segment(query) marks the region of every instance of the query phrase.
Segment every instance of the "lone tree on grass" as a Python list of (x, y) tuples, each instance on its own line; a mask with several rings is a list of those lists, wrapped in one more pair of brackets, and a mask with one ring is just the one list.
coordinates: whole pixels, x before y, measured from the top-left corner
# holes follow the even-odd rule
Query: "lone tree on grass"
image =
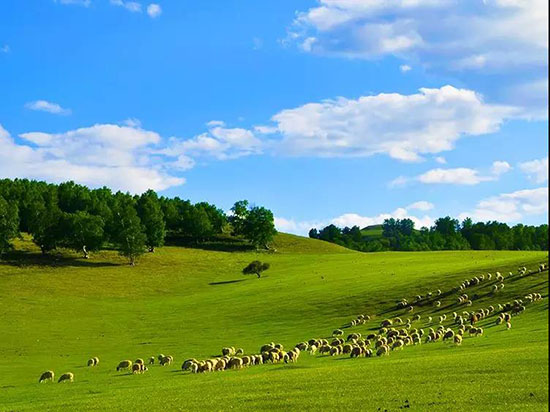
[(270, 268), (270, 264), (265, 262), (263, 263), (259, 261), (256, 260), (247, 265), (242, 271), (243, 274), (246, 275), (252, 274), (256, 274), (259, 279), (261, 276), (261, 272), (262, 272)]

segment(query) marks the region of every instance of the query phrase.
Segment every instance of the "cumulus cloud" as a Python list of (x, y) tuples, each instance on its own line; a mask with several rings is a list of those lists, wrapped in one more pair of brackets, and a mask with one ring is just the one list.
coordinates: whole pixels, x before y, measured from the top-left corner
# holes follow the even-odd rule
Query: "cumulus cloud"
[(438, 156), (434, 159), (437, 163), (442, 164), (446, 164), (447, 162), (445, 158), (446, 157), (440, 156)]
[(108, 124), (97, 124), (92, 126), (54, 134), (39, 132), (32, 132), (20, 134), (21, 143), (17, 143), (5, 129), (0, 126), (0, 175), (9, 178), (23, 177), (58, 182), (71, 180), (94, 187), (106, 185), (114, 189), (139, 193), (148, 189), (161, 190), (184, 183), (185, 179), (168, 174), (151, 154), (151, 148), (160, 142), (160, 136), (156, 133), (138, 128)]
[(495, 220), (508, 223), (513, 223), (522, 221), (526, 216), (536, 216), (547, 215), (548, 211), (548, 187), (539, 187), (541, 188), (521, 190), (510, 193), (504, 193), (497, 196), (490, 197), (479, 202), (474, 210), (460, 214), (459, 219), (463, 219), (469, 217), (476, 221), (490, 221)]
[(404, 64), (403, 65), (399, 65), (401, 66), (399, 67), (401, 71), (401, 72), (405, 73), (412, 70), (412, 67), (410, 65)]
[(476, 185), (482, 182), (499, 180), (500, 176), (506, 173), (512, 169), (508, 162), (502, 161), (494, 161), (489, 172), (484, 174), (478, 170), (469, 168), (450, 168), (446, 169), (440, 168), (431, 169), (417, 176), (413, 177), (400, 176), (390, 182), (388, 187), (394, 187), (403, 186), (411, 182), (419, 182), (425, 184), (443, 184), (466, 185)]
[(155, 18), (159, 17), (162, 13), (162, 9), (160, 5), (155, 3), (152, 3), (148, 5), (147, 9), (147, 13), (151, 18)]
[(537, 183), (543, 183), (548, 181), (548, 175), (549, 171), (548, 166), (548, 157), (546, 157), (541, 159), (537, 159), (530, 161), (520, 163), (519, 166), (520, 170), (527, 175), (529, 179)]
[(404, 208), (398, 208), (392, 212), (388, 213), (383, 213), (373, 216), (363, 216), (356, 213), (346, 213), (333, 218), (315, 221), (302, 221), (280, 217), (275, 217), (275, 223), (277, 230), (284, 232), (302, 235), (307, 235), (311, 228), (315, 228), (320, 229), (328, 225), (333, 224), (341, 228), (346, 227), (358, 226), (362, 228), (368, 226), (382, 224), (385, 220), (390, 218), (401, 219), (409, 218), (415, 223), (415, 228), (427, 227), (431, 226), (434, 222), (433, 218), (427, 215), (420, 217), (411, 214), (409, 210), (413, 209), (425, 211), (430, 210), (434, 206), (426, 201), (418, 201)]
[(457, 70), (493, 67), (506, 71), (512, 66), (536, 65), (546, 66), (548, 3), (544, 0), (526, 0), (522, 1), (488, 0), (475, 5), (470, 2), (457, 2), (445, 0), (412, 1), (332, 0), (318, 0), (319, 4), (306, 11), (299, 12), (289, 30), (287, 41), (296, 42), (302, 49), (313, 53), (371, 59), (390, 54), (421, 61), (428, 65), (444, 65)]
[(39, 100), (35, 101), (26, 103), (25, 107), (30, 110), (42, 111), (54, 114), (63, 115), (67, 115), (71, 114), (71, 110), (63, 108), (59, 104), (51, 102), (44, 100)]
[(163, 154), (171, 156), (179, 156), (183, 155), (193, 157), (205, 156), (221, 160), (236, 158), (253, 154), (258, 154), (262, 152), (262, 141), (256, 137), (254, 133), (250, 130), (239, 128), (232, 128), (226, 127), (224, 122), (220, 121), (211, 121), (207, 123), (208, 131), (192, 138), (188, 139), (171, 138), (168, 147), (162, 151)]
[(282, 138), (278, 143), (279, 151), (291, 155), (337, 156), (367, 156), (375, 154), (386, 154), (393, 158), (405, 161), (420, 161), (423, 154), (436, 153), (452, 149), (456, 141), (464, 136), (475, 136), (496, 132), (507, 118), (514, 117), (517, 112), (513, 107), (488, 104), (474, 91), (447, 86), (435, 89), (421, 88), (417, 94), (405, 95), (396, 93), (365, 96), (355, 99), (342, 98), (315, 103), (309, 103), (296, 108), (283, 110), (272, 117)]

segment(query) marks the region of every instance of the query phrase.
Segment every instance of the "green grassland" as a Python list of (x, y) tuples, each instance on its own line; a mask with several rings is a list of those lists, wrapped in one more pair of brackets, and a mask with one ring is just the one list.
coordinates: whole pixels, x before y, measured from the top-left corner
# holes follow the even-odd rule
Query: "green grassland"
[[(543, 294), (544, 300), (527, 305), (527, 311), (512, 319), (512, 329), (494, 325), (494, 316), (482, 321), (483, 337), (465, 337), (461, 347), (449, 342), (425, 343), (391, 352), (390, 356), (352, 359), (347, 355), (334, 357), (302, 353), (296, 364), (265, 364), (244, 369), (194, 375), (180, 370), (181, 362), (188, 357), (205, 358), (220, 354), (223, 346), (243, 347), (247, 353), (256, 353), (262, 344), (273, 341), (283, 343), (287, 349), (304, 340), (329, 336), (334, 328), (345, 327), (360, 312), (374, 317), (368, 324), (343, 329), (348, 332), (370, 333), (384, 318), (413, 316), (396, 309), (396, 301), (439, 289), (449, 292), (465, 279), (481, 273), (516, 271), (521, 264), (535, 270), (540, 262), (548, 262), (547, 252), (495, 251), (406, 252), (359, 253), (320, 241), (280, 234), (274, 243), (276, 253), (228, 252), (167, 246), (144, 256), (136, 267), (131, 267), (113, 251), (103, 251), (86, 261), (68, 252), (54, 258), (43, 258), (27, 239), (16, 244), (19, 252), (0, 264), (0, 411), (56, 410), (121, 411), (207, 411), (211, 410), (360, 411), (548, 411), (548, 271), (504, 280), (505, 288), (491, 295), (489, 281), (466, 291), (478, 297), (470, 308), (458, 306), (455, 293), (443, 297), (441, 307), (421, 307), (417, 311), (423, 318), (412, 326), (427, 329), (426, 316), (487, 307), (491, 304), (504, 303), (534, 291)], [(114, 370), (121, 359), (147, 358), (158, 353), (174, 355), (175, 363), (169, 366), (152, 365), (142, 376)], [(271, 263), (271, 267), (261, 279), (240, 274), (241, 269), (254, 258)], [(37, 383), (41, 372), (52, 368), (58, 376), (69, 371), (75, 374), (75, 383)], [(95, 355), (101, 359), (97, 367), (85, 367), (87, 359)]]

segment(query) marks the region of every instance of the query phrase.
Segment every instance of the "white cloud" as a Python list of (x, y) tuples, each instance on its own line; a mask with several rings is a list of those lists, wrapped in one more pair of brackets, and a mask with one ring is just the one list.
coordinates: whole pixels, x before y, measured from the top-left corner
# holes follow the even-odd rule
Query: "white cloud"
[(548, 175), (549, 171), (548, 166), (548, 157), (543, 158), (525, 162), (519, 164), (519, 169), (527, 175), (529, 179), (537, 183), (543, 183), (548, 181)]
[(536, 189), (531, 189), (521, 190), (510, 193), (506, 193), (485, 199), (479, 202), (474, 210), (470, 212), (466, 212), (459, 215), (460, 220), (470, 217), (475, 221), (489, 221), (496, 220), (501, 222), (512, 223), (519, 222), (527, 216), (537, 215), (546, 215), (548, 212), (548, 187), (541, 187)]
[(415, 209), (423, 211), (427, 211), (433, 209), (434, 207), (435, 206), (431, 203), (427, 201), (418, 201), (414, 203), (413, 203), (408, 206), (407, 205), (407, 209)]
[(400, 64), (400, 68), (401, 72), (405, 73), (411, 71), (412, 69), (413, 68), (409, 65), (405, 64), (401, 65)]
[(66, 109), (62, 107), (57, 103), (49, 102), (45, 100), (39, 100), (30, 102), (25, 105), (26, 108), (31, 110), (48, 112), (49, 113), (63, 115), (67, 115), (71, 113), (71, 109)]
[(436, 156), (434, 160), (438, 163), (441, 164), (446, 164), (447, 162), (445, 158), (446, 157), (440, 156), (437, 157)]
[(496, 177), (497, 177), (511, 170), (512, 168), (508, 162), (504, 161), (494, 161), (491, 169), (491, 173)]
[(159, 17), (162, 13), (162, 9), (160, 5), (155, 3), (152, 3), (148, 5), (147, 9), (147, 13), (151, 18), (155, 18)]
[(175, 137), (171, 138), (168, 147), (162, 150), (161, 153), (170, 156), (179, 156), (183, 155), (193, 157), (203, 156), (215, 158), (221, 160), (236, 158), (249, 155), (262, 153), (263, 142), (257, 138), (252, 131), (241, 128), (229, 128), (225, 127), (225, 123), (220, 121), (212, 121), (207, 123), (208, 131), (190, 139), (183, 140)]
[(396, 93), (365, 96), (355, 99), (340, 98), (335, 100), (326, 100), (320, 103), (309, 103), (296, 108), (283, 110), (272, 117), (282, 138), (277, 144), (279, 152), (293, 155), (334, 156), (367, 156), (375, 154), (386, 154), (393, 158), (405, 161), (420, 161), (423, 154), (436, 153), (452, 149), (456, 141), (464, 136), (473, 136), (491, 133), (498, 131), (503, 121), (516, 115), (518, 111), (512, 107), (488, 104), (474, 91), (446, 86), (436, 89), (421, 88), (418, 94), (406, 95)]
[(114, 0), (110, 0), (110, 3), (113, 5), (125, 8), (126, 9), (131, 12), (138, 13), (142, 11), (142, 7), (140, 3), (134, 1)]
[(438, 169), (433, 169), (426, 172), (417, 177), (417, 180), (422, 183), (429, 184), (448, 184), (471, 185), (475, 185), (488, 180), (492, 180), (490, 177), (480, 176), (478, 171), (470, 168), (462, 168), (446, 169), (436, 168)]
[(148, 189), (161, 190), (184, 183), (185, 179), (167, 174), (151, 153), (153, 146), (159, 143), (160, 137), (157, 133), (136, 128), (107, 124), (99, 124), (92, 126), (55, 134), (39, 132), (22, 133), (19, 137), (24, 141), (18, 144), (4, 128), (0, 126), (0, 177), (42, 179), (54, 182), (72, 180), (93, 187), (106, 185), (114, 189), (139, 193)]
[(124, 125), (134, 128), (140, 128), (142, 124), (140, 120), (136, 118), (128, 118), (121, 123)]
[(475, 5), (470, 2), (458, 2), (447, 0), (417, 1), (345, 0), (318, 0), (319, 4), (304, 12), (299, 12), (290, 29), (287, 41), (297, 42), (304, 50), (314, 53), (361, 58), (375, 58), (389, 54), (421, 61), (429, 65), (443, 65), (460, 70), (493, 67), (506, 71), (512, 66), (534, 65), (546, 66), (548, 3), (544, 0), (526, 0), (514, 2), (498, 0), (487, 0)]
[(413, 177), (400, 176), (389, 183), (390, 187), (404, 186), (408, 183), (415, 181), (425, 184), (443, 184), (466, 185), (476, 185), (482, 182), (499, 180), (500, 176), (506, 173), (512, 169), (508, 162), (502, 161), (494, 161), (488, 173), (483, 173), (478, 170), (469, 168), (448, 168), (450, 169), (437, 168), (429, 170), (420, 175)]

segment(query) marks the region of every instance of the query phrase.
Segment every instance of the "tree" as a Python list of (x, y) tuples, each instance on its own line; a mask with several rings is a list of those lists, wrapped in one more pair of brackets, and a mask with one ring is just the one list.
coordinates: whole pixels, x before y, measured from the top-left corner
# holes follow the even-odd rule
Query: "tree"
[(239, 236), (244, 235), (245, 227), (245, 223), (249, 213), (249, 202), (246, 200), (240, 200), (242, 201), (237, 201), (231, 209), (231, 214), (228, 219), (233, 229), (233, 235)]
[(146, 238), (146, 242), (149, 252), (154, 252), (155, 247), (163, 246), (165, 236), (166, 234), (164, 217), (160, 203), (156, 193), (150, 190), (141, 195), (137, 202), (137, 209), (138, 215), (144, 227)]
[(48, 186), (42, 194), (42, 198), (34, 203), (33, 212), (29, 224), (29, 229), (32, 234), (34, 243), (39, 246), (43, 254), (55, 249), (62, 241), (65, 234), (60, 226), (60, 221), (62, 213), (59, 208), (57, 202), (57, 193), (54, 187)]
[(261, 246), (267, 249), (269, 249), (268, 243), (272, 241), (274, 236), (277, 232), (275, 228), (273, 213), (269, 210), (263, 207), (254, 207), (249, 210), (244, 223), (244, 237), (257, 248)]
[(256, 274), (258, 278), (260, 278), (262, 272), (270, 268), (270, 264), (265, 262), (263, 263), (257, 260), (255, 260), (247, 265), (242, 271), (243, 274), (246, 275), (252, 274)]
[(61, 226), (66, 237), (63, 240), (63, 244), (68, 247), (77, 251), (82, 251), (85, 259), (89, 258), (89, 252), (92, 251), (100, 250), (104, 242), (104, 224), (103, 219), (99, 216), (95, 216), (83, 211), (70, 214), (66, 212), (61, 220)]
[(317, 229), (315, 228), (311, 228), (309, 232), (309, 238), (317, 239), (319, 238), (319, 234)]
[(118, 205), (115, 215), (117, 220), (116, 241), (118, 245), (120, 254), (128, 259), (130, 264), (134, 266), (138, 257), (145, 253), (145, 246), (147, 239), (136, 211), (132, 204), (123, 201), (124, 204)]
[(18, 209), (16, 204), (12, 202), (7, 202), (0, 194), (0, 257), (12, 247), (11, 240), (19, 235), (19, 222)]

